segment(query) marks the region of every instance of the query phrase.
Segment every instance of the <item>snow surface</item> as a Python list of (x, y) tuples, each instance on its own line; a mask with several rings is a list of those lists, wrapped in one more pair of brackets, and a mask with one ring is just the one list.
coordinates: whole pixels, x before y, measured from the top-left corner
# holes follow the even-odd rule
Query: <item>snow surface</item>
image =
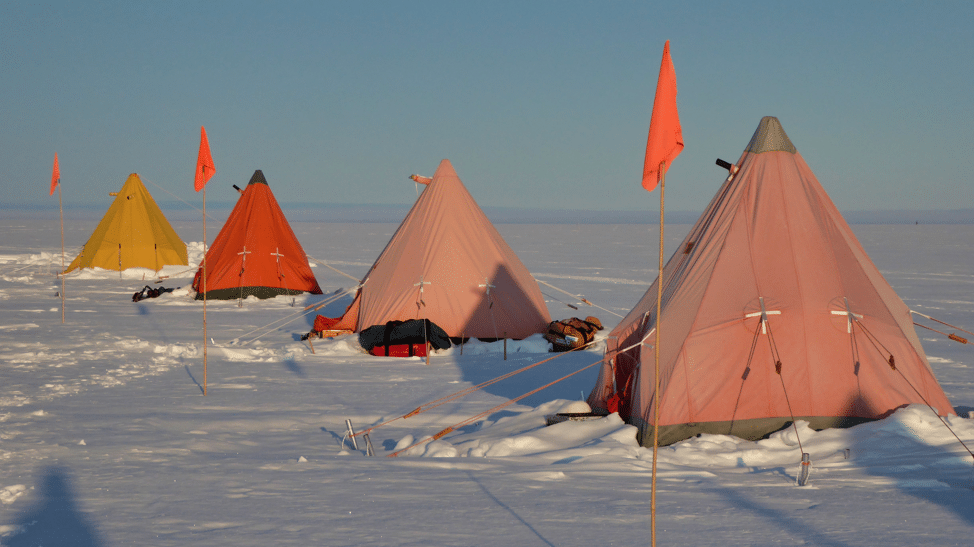
[[(507, 361), (501, 343), (475, 342), (432, 355), (429, 367), (422, 358), (383, 359), (363, 354), (354, 337), (316, 341), (313, 350), (299, 339), (314, 319), (302, 310), (355, 283), (315, 262), (324, 295), (208, 303), (208, 370), (202, 363), (202, 306), (188, 291), (193, 269), (168, 267), (160, 284), (152, 271), (86, 272), (67, 278), (65, 324), (61, 323), (60, 283), (54, 275), (61, 262), (57, 219), (1, 219), (0, 264), (0, 542), (4, 545), (469, 545), (552, 546), (649, 544), (652, 451), (636, 445), (634, 429), (615, 416), (544, 427), (545, 415), (576, 408), (595, 382), (596, 367), (496, 411), (489, 410), (600, 359), (603, 347), (566, 355), (408, 419), (395, 420), (370, 432), (376, 458), (344, 439), (346, 418), (359, 430), (408, 413), (419, 406), (552, 356), (540, 338), (508, 343)], [(914, 404), (885, 420), (847, 429), (816, 432), (799, 423), (800, 441), (813, 460), (811, 478), (806, 487), (795, 486), (801, 456), (793, 428), (756, 443), (708, 434), (659, 450), (657, 536), (660, 545), (968, 545), (974, 526), (974, 463), (970, 454), (928, 408)], [(626, 314), (655, 276), (655, 228), (636, 225), (504, 225), (497, 227), (535, 276), (618, 314)], [(970, 330), (973, 326), (974, 258), (969, 250), (974, 225), (861, 225), (853, 228), (879, 268), (911, 308)], [(309, 255), (360, 278), (394, 232), (395, 224), (291, 223)], [(972, 348), (919, 328), (932, 367), (959, 415), (946, 421), (967, 446), (974, 447)], [(567, 308), (578, 301), (542, 285), (554, 318), (595, 315), (610, 329), (620, 318), (595, 307)], [(69, 261), (96, 225), (98, 218), (72, 222), (67, 234)], [(173, 223), (190, 246), (191, 263), (198, 262), (203, 245), (200, 222)], [(145, 285), (180, 289), (134, 304), (130, 296)], [(484, 413), (435, 441), (417, 445), (394, 459), (385, 456)], [(670, 252), (690, 227), (666, 227)], [(328, 314), (339, 315), (350, 300), (346, 295), (325, 307)]]

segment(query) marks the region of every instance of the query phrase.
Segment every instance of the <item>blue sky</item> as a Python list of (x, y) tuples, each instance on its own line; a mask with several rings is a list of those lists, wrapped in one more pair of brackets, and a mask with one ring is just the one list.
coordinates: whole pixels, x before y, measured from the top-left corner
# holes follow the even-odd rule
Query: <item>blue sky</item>
[(679, 87), (678, 102), (686, 147), (667, 175), (667, 208), (702, 211), (724, 178), (714, 159), (737, 160), (762, 116), (774, 114), (841, 210), (974, 208), (974, 3), (968, 2), (288, 2), (7, 2), (0, 4), (0, 109), (0, 204), (44, 207), (57, 201), (47, 195), (54, 152), (59, 154), (65, 204), (105, 204), (132, 171), (141, 175), (158, 201), (174, 200), (161, 187), (194, 205), (202, 200), (191, 188), (201, 124), (206, 126), (217, 171), (207, 188), (208, 200), (233, 200), (232, 184), (245, 185), (255, 169), (262, 169), (280, 202), (410, 204), (416, 197), (409, 173), (429, 174), (447, 157), (481, 206), (616, 210), (657, 210), (658, 195), (640, 189), (643, 154), (663, 45), (669, 39)]

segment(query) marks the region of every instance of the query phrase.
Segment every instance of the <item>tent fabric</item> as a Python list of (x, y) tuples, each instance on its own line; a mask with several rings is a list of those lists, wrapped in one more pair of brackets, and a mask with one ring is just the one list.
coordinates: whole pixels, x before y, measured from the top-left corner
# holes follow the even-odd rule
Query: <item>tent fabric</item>
[(381, 325), (394, 320), (429, 319), (442, 328), (452, 337), (505, 338), (521, 339), (544, 331), (550, 321), (549, 313), (537, 283), (470, 195), (448, 160), (443, 160), (429, 183), (365, 277), (352, 303), (335, 328), (357, 332), (374, 325)]
[(928, 402), (942, 417), (954, 411), (934, 376), (912, 324), (911, 312), (878, 271), (775, 117), (765, 117), (738, 163), (664, 269), (660, 338), (660, 397), (654, 396), (654, 352), (658, 278), (634, 308), (609, 335), (607, 353), (588, 404), (605, 412), (617, 396), (622, 417), (639, 428), (642, 443), (652, 443), (655, 404), (659, 404), (660, 443), (665, 445), (702, 433), (730, 434), (749, 439), (761, 438), (797, 419), (808, 420), (813, 428), (844, 426), (884, 417), (907, 404)]
[[(205, 295), (207, 299), (233, 299), (251, 296), (270, 298), (283, 294), (299, 294), (303, 292), (318, 294), (322, 292), (309, 265), (308, 258), (281, 210), (262, 172), (257, 170), (242, 193), (224, 225), (206, 253), (207, 274)], [(203, 299), (202, 264), (193, 282), (193, 289), (197, 291), (196, 299)]]
[(131, 173), (117, 194), (115, 199), (76, 258), (71, 262), (65, 272), (81, 268), (99, 268), (118, 271), (138, 267), (158, 271), (167, 265), (188, 265), (186, 246), (173, 229), (145, 187), (137, 174)]

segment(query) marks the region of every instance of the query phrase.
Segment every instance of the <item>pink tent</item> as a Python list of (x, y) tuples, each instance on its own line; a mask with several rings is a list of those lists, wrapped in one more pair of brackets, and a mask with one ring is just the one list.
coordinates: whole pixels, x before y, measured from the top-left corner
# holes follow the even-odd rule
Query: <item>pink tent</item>
[(913, 326), (910, 311), (883, 278), (775, 118), (765, 116), (736, 166), (665, 268), (660, 333), (660, 398), (654, 397), (654, 354), (657, 288), (655, 282), (627, 317), (609, 334), (607, 355), (589, 401), (593, 408), (606, 410), (617, 405), (622, 417), (639, 428), (643, 444), (652, 443), (654, 402), (660, 401), (660, 444), (674, 443), (700, 433), (730, 434), (749, 439), (761, 438), (797, 419), (808, 420), (813, 428), (845, 426), (884, 417), (910, 403), (928, 403), (942, 416), (954, 411), (933, 375)]
[(333, 329), (357, 331), (394, 320), (428, 319), (443, 328), (450, 337), (505, 338), (521, 339), (545, 330), (551, 319), (537, 283), (472, 198), (448, 160), (443, 160), (428, 185), (366, 276), (352, 304)]

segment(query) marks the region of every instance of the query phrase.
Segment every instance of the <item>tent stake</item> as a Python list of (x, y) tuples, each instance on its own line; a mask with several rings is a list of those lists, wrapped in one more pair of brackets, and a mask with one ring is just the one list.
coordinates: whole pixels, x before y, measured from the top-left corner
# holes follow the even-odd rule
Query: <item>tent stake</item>
[(810, 474), (811, 464), (809, 453), (804, 453), (803, 451), (798, 477), (796, 482), (797, 486), (801, 487), (806, 485)]
[(355, 450), (358, 450), (357, 442), (355, 438), (355, 435), (350, 419), (346, 419), (345, 422), (346, 424), (348, 437), (351, 439), (352, 445)]
[(368, 433), (364, 433), (364, 437), (366, 444), (366, 456), (375, 456), (374, 450)]

